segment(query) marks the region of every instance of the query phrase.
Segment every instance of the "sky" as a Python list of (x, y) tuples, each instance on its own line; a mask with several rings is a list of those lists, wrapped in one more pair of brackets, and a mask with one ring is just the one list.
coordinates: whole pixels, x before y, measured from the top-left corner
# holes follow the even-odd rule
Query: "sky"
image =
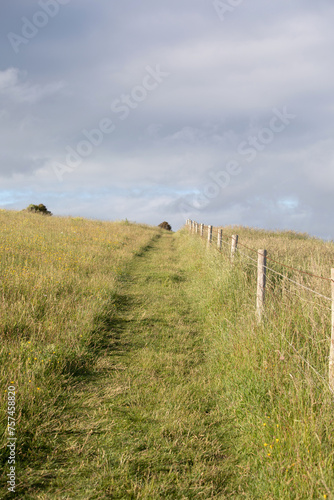
[(290, 229), (334, 241), (332, 215), (334, 204), (334, 60), (332, 54), (334, 43), (333, 21), (334, 7), (332, 0), (251, 0), (170, 0), (164, 2), (124, 0), (1, 0), (0, 111), (0, 208), (20, 210), (31, 204), (43, 203), (55, 215), (67, 215), (109, 220), (127, 220), (156, 225), (165, 220), (177, 231), (188, 218), (213, 226), (240, 225), (271, 229)]

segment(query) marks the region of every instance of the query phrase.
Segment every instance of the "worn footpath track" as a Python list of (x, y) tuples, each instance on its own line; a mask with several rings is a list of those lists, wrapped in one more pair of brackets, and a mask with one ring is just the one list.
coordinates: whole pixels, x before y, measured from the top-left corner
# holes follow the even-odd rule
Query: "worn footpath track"
[(115, 303), (116, 314), (110, 319), (97, 364), (87, 373), (76, 376), (67, 388), (60, 422), (49, 437), (54, 440), (54, 452), (39, 471), (31, 470), (31, 486), (21, 498), (58, 499), (143, 498), (152, 499), (225, 498), (225, 487), (228, 481), (228, 453), (220, 409), (221, 397), (212, 380), (206, 355), (208, 336), (204, 336), (205, 318), (198, 310), (192, 296), (193, 287), (192, 276), (194, 270), (189, 253), (183, 252), (184, 239), (166, 232), (135, 256), (120, 278)]

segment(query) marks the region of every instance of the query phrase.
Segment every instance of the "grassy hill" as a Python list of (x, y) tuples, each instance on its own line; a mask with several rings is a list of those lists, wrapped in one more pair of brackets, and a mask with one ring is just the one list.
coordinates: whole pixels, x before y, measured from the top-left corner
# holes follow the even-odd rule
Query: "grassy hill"
[[(334, 491), (333, 462), (334, 441), (332, 429), (333, 399), (327, 383), (331, 303), (273, 272), (280, 273), (329, 297), (331, 283), (281, 267), (278, 262), (329, 278), (334, 261), (334, 245), (301, 234), (258, 231), (247, 228), (223, 228), (226, 239), (221, 253), (184, 229), (174, 234), (152, 227), (121, 222), (112, 223), (73, 218), (48, 218), (35, 214), (0, 211), (0, 254), (1, 414), (1, 498), (12, 498), (6, 487), (8, 468), (7, 387), (16, 386), (16, 498), (53, 499), (74, 498), (268, 498), (279, 499), (332, 498)], [(275, 262), (270, 263), (264, 323), (258, 325), (255, 314), (256, 276), (252, 251), (247, 248), (266, 248)], [(239, 233), (241, 253), (230, 264), (228, 236)]]
[[(331, 297), (330, 281), (299, 273), (291, 268), (303, 270), (329, 279), (334, 265), (334, 245), (300, 233), (258, 230), (241, 227), (224, 227), (222, 253), (215, 251), (216, 239), (214, 238), (211, 251), (206, 253), (198, 285), (200, 307), (206, 307), (207, 327), (213, 333), (210, 338), (214, 347), (212, 353), (212, 369), (220, 380), (229, 410), (234, 415), (236, 435), (234, 453), (238, 461), (237, 469), (240, 497), (255, 498), (333, 498), (333, 458), (334, 442), (332, 428), (333, 396), (328, 386), (328, 358), (330, 346), (331, 318), (331, 302), (297, 285), (310, 288), (327, 297)], [(255, 249), (268, 249), (267, 275), (265, 316), (262, 325), (257, 324), (255, 312), (257, 260)], [(232, 266), (230, 262), (230, 237), (233, 233), (239, 236), (239, 250)], [(192, 236), (192, 244), (204, 246), (199, 237)], [(207, 301), (203, 300), (203, 289), (207, 289)]]

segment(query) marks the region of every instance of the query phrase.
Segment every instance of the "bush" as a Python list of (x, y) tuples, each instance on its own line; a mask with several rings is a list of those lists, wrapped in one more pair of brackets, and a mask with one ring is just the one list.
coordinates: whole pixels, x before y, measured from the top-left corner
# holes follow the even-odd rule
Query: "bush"
[(163, 222), (158, 225), (158, 227), (171, 231), (172, 229), (169, 223), (165, 221)]
[(42, 204), (37, 205), (31, 204), (27, 207), (26, 211), (34, 213), (39, 213), (43, 215), (47, 215), (51, 216), (53, 214), (48, 210), (47, 210), (46, 206)]

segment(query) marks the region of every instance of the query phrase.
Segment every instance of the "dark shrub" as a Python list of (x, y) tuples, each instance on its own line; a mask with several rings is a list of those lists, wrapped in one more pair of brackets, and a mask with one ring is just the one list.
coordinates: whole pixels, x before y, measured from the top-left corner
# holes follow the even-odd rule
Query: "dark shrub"
[(167, 230), (171, 231), (172, 229), (168, 222), (165, 221), (161, 223), (157, 226)]
[(26, 211), (34, 213), (38, 213), (43, 215), (47, 215), (51, 216), (53, 214), (48, 210), (47, 210), (46, 206), (42, 204), (37, 205), (31, 204), (27, 207)]

